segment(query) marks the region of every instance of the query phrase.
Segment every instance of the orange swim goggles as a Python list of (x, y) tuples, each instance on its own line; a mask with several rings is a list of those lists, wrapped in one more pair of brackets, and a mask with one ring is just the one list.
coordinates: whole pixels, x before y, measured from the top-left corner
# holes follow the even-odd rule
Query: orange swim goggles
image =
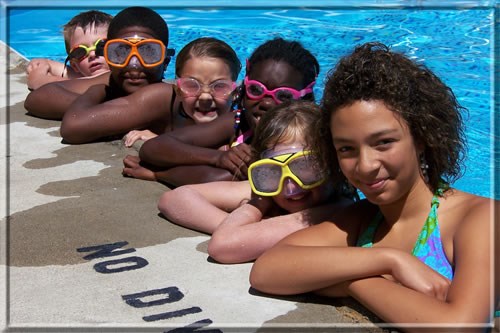
[(172, 49), (167, 49), (161, 40), (155, 39), (148, 39), (133, 37), (129, 38), (119, 39), (114, 39), (107, 41), (104, 47), (104, 57), (108, 64), (115, 67), (122, 68), (127, 66), (132, 56), (136, 56), (144, 68), (148, 68), (155, 67), (163, 63), (166, 57), (172, 57), (176, 52)]

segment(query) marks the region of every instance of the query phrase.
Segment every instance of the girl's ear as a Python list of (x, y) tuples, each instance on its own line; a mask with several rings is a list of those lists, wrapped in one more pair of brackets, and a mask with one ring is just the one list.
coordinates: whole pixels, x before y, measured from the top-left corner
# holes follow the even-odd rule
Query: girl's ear
[(416, 148), (417, 156), (419, 156), (424, 152), (425, 148), (425, 147), (424, 143), (420, 142), (416, 142), (415, 144)]

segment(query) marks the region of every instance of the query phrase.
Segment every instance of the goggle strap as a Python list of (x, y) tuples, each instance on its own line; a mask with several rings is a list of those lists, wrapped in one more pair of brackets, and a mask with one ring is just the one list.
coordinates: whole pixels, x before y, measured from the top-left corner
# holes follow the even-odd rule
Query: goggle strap
[(302, 90), (301, 91), (301, 97), (303, 97), (309, 93), (311, 93), (313, 90), (312, 89), (314, 86), (316, 82), (317, 81), (314, 81), (312, 82)]
[(169, 48), (167, 48), (166, 51), (166, 55), (167, 57), (171, 57), (175, 56), (175, 49)]
[(63, 72), (62, 70), (61, 77), (64, 77), (64, 74), (67, 68), (67, 64), (70, 59), (69, 55), (68, 55), (65, 60), (64, 63)]
[(97, 57), (104, 56), (104, 47), (106, 43), (106, 40), (101, 40), (96, 46), (95, 51), (94, 51)]

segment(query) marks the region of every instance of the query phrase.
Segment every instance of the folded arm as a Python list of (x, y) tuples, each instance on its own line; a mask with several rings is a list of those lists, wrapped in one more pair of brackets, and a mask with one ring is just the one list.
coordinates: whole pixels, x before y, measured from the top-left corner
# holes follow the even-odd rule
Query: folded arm
[(65, 113), (61, 127), (61, 135), (67, 143), (84, 143), (94, 141), (105, 137), (122, 134), (135, 129), (151, 129), (159, 123), (164, 127), (171, 111), (169, 102), (172, 95), (172, 88), (167, 83), (155, 83), (144, 87), (129, 95), (105, 101), (106, 95), (106, 89), (104, 85), (93, 86), (89, 89), (72, 104), (69, 110)]
[(251, 190), (249, 183), (247, 181), (239, 182), (215, 182), (203, 184), (190, 185), (182, 186), (173, 190), (165, 192), (161, 197), (158, 203), (158, 208), (163, 215), (171, 222), (196, 230), (211, 234), (215, 230), (228, 214), (250, 198)]
[[(349, 230), (350, 225), (326, 223), (297, 232), (261, 256), (255, 263), (250, 276), (251, 283), (256, 289), (273, 294), (293, 294), (314, 291), (319, 291), (322, 295), (337, 296), (347, 294), (355, 298), (382, 319), (394, 323), (448, 324), (453, 323), (462, 327), (466, 324), (477, 324), (483, 328), (492, 314), (493, 294), (490, 281), (492, 269), (490, 258), (491, 248), (492, 220), (488, 209), (470, 209), (463, 221), (455, 232), (453, 238), (455, 272), (454, 279), (450, 282), (410, 254), (394, 248), (364, 248), (352, 247), (354, 240), (349, 241), (349, 236), (354, 230)], [(382, 277), (385, 273), (391, 275), (395, 281), (391, 281)], [(470, 330), (481, 329), (477, 327)]]
[(156, 166), (165, 167), (171, 167), (179, 165), (210, 165), (215, 166), (217, 160), (223, 151), (217, 149), (221, 146), (228, 143), (233, 133), (233, 122), (234, 117), (230, 112), (221, 116), (209, 123), (180, 128), (168, 133), (163, 134), (144, 143), (140, 150), (140, 157), (142, 161)]
[(265, 251), (274, 246), (277, 242), (296, 231), (303, 229), (311, 225), (325, 220), (330, 217), (336, 209), (337, 204), (327, 204), (302, 211), (294, 213), (269, 217), (265, 217), (275, 206), (271, 198), (260, 198), (262, 203), (255, 203), (256, 198), (252, 198), (252, 200), (238, 208), (230, 214), (225, 219), (214, 232), (208, 246), (208, 254), (220, 263), (237, 263), (251, 261), (257, 258)]
[(106, 84), (109, 80), (109, 73), (105, 73), (91, 78), (85, 78), (61, 81), (48, 83), (29, 93), (25, 101), (24, 106), (30, 115), (42, 118), (49, 119), (61, 120), (72, 103), (90, 87), (97, 84)]

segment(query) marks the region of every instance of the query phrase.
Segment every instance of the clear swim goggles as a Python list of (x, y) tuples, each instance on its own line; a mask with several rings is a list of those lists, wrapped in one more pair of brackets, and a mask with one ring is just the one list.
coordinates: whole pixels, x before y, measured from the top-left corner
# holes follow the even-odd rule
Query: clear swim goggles
[(197, 80), (193, 78), (180, 78), (175, 81), (177, 85), (185, 97), (197, 97), (201, 95), (203, 87), (208, 87), (211, 95), (216, 98), (226, 98), (233, 92), (236, 87), (236, 83), (230, 80), (217, 80), (209, 84), (202, 84)]
[(108, 40), (104, 46), (104, 56), (108, 64), (115, 67), (122, 68), (127, 66), (132, 56), (136, 56), (144, 68), (148, 68), (155, 67), (163, 63), (166, 57), (172, 57), (176, 52), (172, 49), (167, 49), (161, 40), (155, 39), (148, 39), (137, 37), (128, 37), (130, 38)]
[(264, 98), (264, 96), (271, 96), (276, 103), (280, 104), (286, 101), (293, 100), (297, 100), (312, 92), (316, 81), (311, 82), (308, 86), (301, 90), (300, 91), (293, 88), (287, 87), (279, 87), (270, 91), (264, 84), (260, 82), (255, 80), (250, 80), (247, 75), (244, 79), (244, 83), (246, 94), (250, 99), (257, 100)]
[(323, 183), (326, 177), (317, 169), (317, 161), (313, 153), (308, 150), (293, 151), (292, 149), (288, 149), (284, 154), (283, 150), (276, 152), (272, 152), (274, 156), (270, 156), (264, 152), (263, 156), (264, 158), (251, 164), (248, 170), (248, 176), (251, 187), (254, 193), (261, 196), (274, 196), (279, 194), (283, 190), (285, 179), (291, 179), (296, 183), (304, 190), (309, 190), (318, 186)]

